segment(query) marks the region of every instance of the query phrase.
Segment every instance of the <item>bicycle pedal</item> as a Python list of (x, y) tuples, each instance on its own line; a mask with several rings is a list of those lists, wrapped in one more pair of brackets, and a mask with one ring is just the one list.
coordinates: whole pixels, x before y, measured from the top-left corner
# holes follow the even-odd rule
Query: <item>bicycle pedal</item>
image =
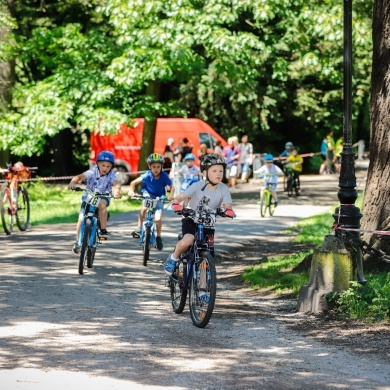
[(107, 238), (105, 237), (100, 237), (100, 241), (107, 241)]

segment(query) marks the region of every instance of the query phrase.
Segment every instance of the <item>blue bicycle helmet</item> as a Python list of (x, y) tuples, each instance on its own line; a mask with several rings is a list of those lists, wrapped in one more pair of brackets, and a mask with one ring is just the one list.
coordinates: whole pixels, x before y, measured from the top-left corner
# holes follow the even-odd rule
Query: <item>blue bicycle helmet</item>
[(107, 161), (113, 164), (114, 166), (115, 158), (115, 157), (113, 153), (109, 151), (105, 150), (103, 151), (102, 151), (98, 154), (96, 162), (103, 161)]
[(272, 161), (274, 160), (274, 156), (271, 154), (266, 154), (264, 157), (264, 161)]
[(285, 149), (292, 149), (294, 146), (292, 142), (287, 142), (285, 145)]
[(185, 155), (184, 160), (185, 161), (195, 161), (195, 155), (191, 153), (189, 153)]

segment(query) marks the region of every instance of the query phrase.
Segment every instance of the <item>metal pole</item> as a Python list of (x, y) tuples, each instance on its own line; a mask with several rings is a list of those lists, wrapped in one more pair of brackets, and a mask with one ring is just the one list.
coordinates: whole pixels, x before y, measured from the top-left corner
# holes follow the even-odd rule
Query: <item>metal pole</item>
[[(362, 216), (359, 209), (354, 205), (358, 195), (356, 188), (356, 180), (354, 164), (354, 153), (352, 147), (352, 0), (344, 0), (344, 86), (343, 90), (344, 94), (344, 110), (343, 133), (344, 142), (343, 151), (341, 154), (341, 168), (339, 180), (339, 186), (338, 197), (340, 204), (333, 215), (336, 224), (341, 227), (359, 229)], [(361, 284), (366, 282), (363, 273), (362, 257), (360, 254), (356, 256), (358, 280)], [(344, 234), (340, 230), (336, 230), (336, 236)], [(355, 231), (356, 236), (359, 237), (359, 233)]]

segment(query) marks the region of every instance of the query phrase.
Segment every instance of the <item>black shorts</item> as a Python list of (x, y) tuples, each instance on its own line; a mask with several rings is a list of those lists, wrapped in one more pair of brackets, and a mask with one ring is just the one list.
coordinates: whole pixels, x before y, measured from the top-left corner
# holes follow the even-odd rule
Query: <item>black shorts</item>
[[(193, 219), (189, 217), (187, 217), (182, 219), (182, 235), (189, 234), (195, 236), (195, 233), (196, 225)], [(210, 235), (214, 235), (215, 229), (209, 228), (205, 228), (204, 230), (204, 234), (208, 236)]]

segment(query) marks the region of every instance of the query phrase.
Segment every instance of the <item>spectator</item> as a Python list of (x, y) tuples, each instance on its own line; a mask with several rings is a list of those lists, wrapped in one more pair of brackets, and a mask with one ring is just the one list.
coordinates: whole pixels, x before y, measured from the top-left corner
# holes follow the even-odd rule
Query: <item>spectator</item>
[(182, 162), (183, 161), (185, 156), (190, 153), (192, 152), (193, 146), (190, 145), (189, 142), (188, 138), (184, 138), (179, 140), (179, 146), (174, 149), (174, 154), (178, 162)]
[(163, 169), (169, 176), (174, 160), (174, 155), (170, 145), (169, 146), (169, 141), (168, 139), (168, 143), (165, 147), (163, 155), (164, 159)]
[(343, 150), (343, 135), (341, 135), (335, 144), (334, 155), (334, 164), (336, 172), (336, 173), (340, 173), (341, 167), (341, 154)]
[(230, 187), (235, 187), (237, 174), (238, 163), (240, 156), (240, 152), (239, 147), (235, 146), (235, 142), (239, 143), (237, 137), (230, 137), (228, 140), (228, 146), (224, 147), (222, 155), (226, 158), (226, 177), (229, 183)]
[(322, 174), (326, 173), (326, 169), (327, 151), (327, 140), (326, 136), (325, 136), (322, 141), (320, 148), (320, 154), (322, 159), (322, 163), (320, 167), (319, 173)]
[(335, 142), (333, 136), (333, 130), (329, 131), (329, 132), (326, 137), (327, 143), (327, 156), (326, 165), (327, 173), (335, 173), (334, 162), (334, 156)]
[(252, 165), (253, 159), (253, 146), (252, 144), (248, 142), (248, 137), (247, 135), (243, 135), (241, 139), (241, 143), (239, 144), (240, 154), (241, 177), (241, 182), (246, 184), (249, 180), (250, 170), (250, 166)]
[(198, 153), (198, 157), (200, 161), (204, 155), (208, 154), (208, 149), (206, 144), (202, 143), (201, 145), (200, 143), (200, 149)]
[(217, 140), (215, 144), (214, 153), (219, 154), (217, 155), (222, 155), (223, 152), (222, 143), (220, 140)]

